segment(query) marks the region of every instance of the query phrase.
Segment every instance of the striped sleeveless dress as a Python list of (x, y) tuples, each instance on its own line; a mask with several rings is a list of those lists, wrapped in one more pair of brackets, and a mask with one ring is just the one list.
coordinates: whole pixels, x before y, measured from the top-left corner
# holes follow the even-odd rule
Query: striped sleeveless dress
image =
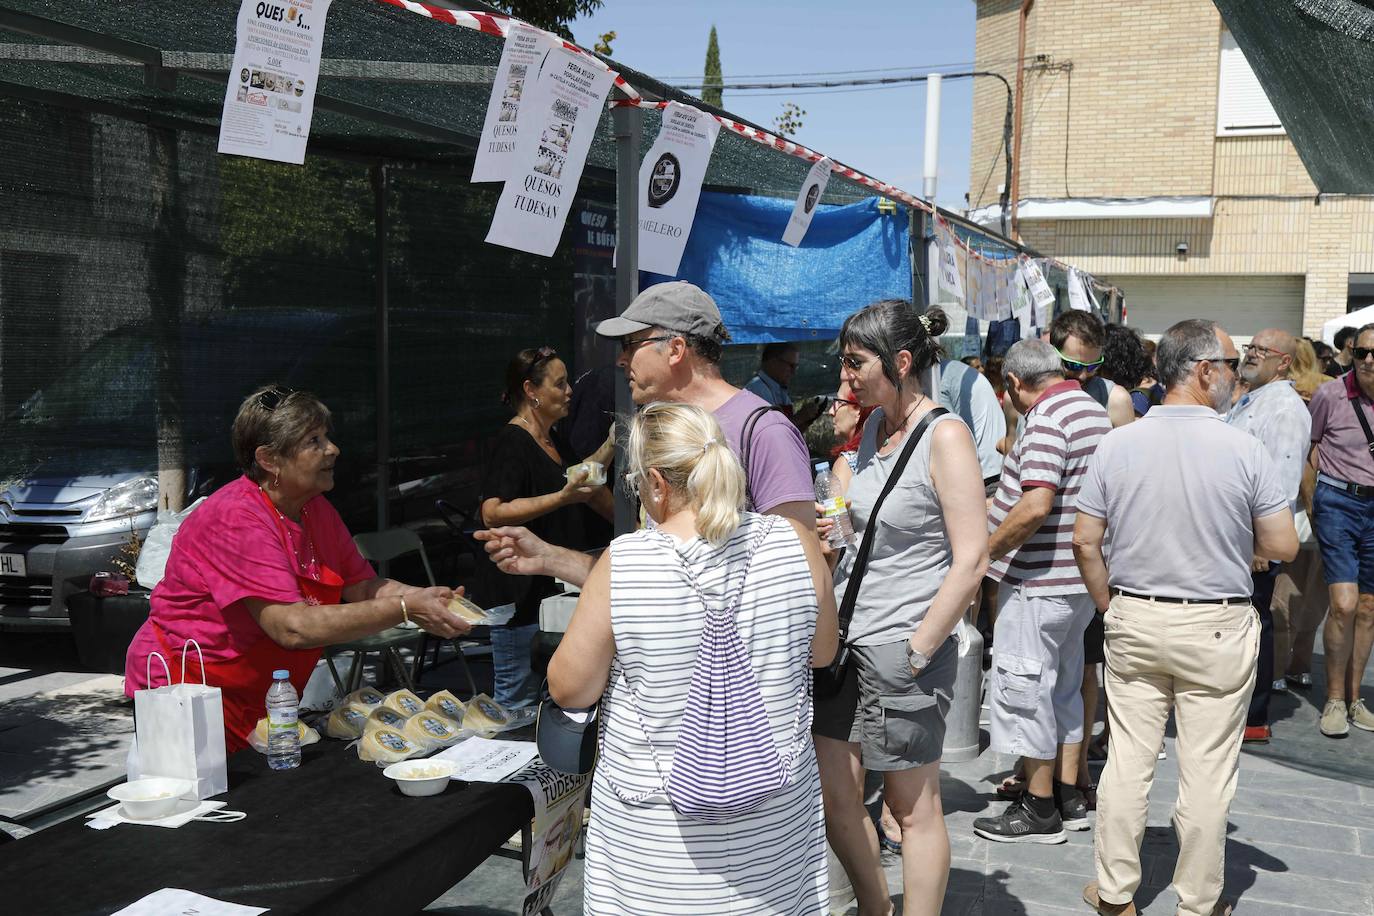
[[(616, 653), (602, 705), (601, 752), (593, 780), (591, 819), (586, 838), (584, 913), (590, 916), (742, 914), (821, 914), (826, 911), (827, 891), (824, 829), (819, 776), (810, 738), (810, 650), (818, 609), (808, 564), (795, 530), (786, 522), (746, 512), (737, 531), (719, 548), (697, 537), (684, 544), (658, 530), (643, 530), (617, 538), (611, 545), (611, 614)], [(702, 628), (702, 605), (670, 552), (676, 550), (714, 606), (723, 606), (745, 582), (735, 624), (751, 659), (775, 743), (781, 751), (796, 748), (791, 784), (756, 809), (725, 822), (711, 823), (679, 817), (660, 792), (633, 806), (620, 800), (654, 790), (662, 782), (644, 733), (647, 728), (664, 775), (670, 772), (674, 743), (681, 722)], [(752, 538), (771, 521), (777, 521), (758, 547), (746, 578), (743, 566)], [(626, 677), (634, 683), (641, 704), (636, 711)], [(798, 703), (806, 708), (798, 723)]]

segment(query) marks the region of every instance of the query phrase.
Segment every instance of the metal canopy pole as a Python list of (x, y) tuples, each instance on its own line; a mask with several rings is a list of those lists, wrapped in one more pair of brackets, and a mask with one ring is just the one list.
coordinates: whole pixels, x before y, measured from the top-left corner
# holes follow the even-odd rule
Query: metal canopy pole
[[(617, 156), (616, 181), (617, 199), (615, 276), (617, 314), (622, 313), (639, 292), (638, 263), (638, 177), (640, 162), (640, 141), (643, 117), (641, 109), (630, 106), (613, 108), (612, 117)], [(615, 481), (615, 530), (618, 535), (635, 530), (638, 521), (634, 502), (627, 490), (623, 472)], [(633, 406), (627, 379), (621, 374), (616, 381), (616, 411), (618, 419), (632, 416)], [(628, 469), (623, 447), (623, 434), (617, 441), (617, 468)]]
[[(390, 360), (388, 282), (387, 166), (381, 162), (371, 168), (371, 179), (374, 195), (374, 230), (376, 238), (376, 342), (377, 354), (376, 373), (376, 412), (377, 530), (385, 530), (389, 525), (390, 397)], [(380, 575), (386, 575), (384, 562), (378, 570)]]

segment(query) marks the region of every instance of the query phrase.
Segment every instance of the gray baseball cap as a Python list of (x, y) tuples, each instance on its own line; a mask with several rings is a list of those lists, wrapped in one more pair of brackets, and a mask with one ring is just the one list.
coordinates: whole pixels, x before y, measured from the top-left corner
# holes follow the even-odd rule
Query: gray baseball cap
[(715, 301), (704, 290), (687, 281), (674, 281), (657, 284), (640, 293), (620, 316), (602, 321), (596, 326), (596, 334), (607, 337), (621, 338), (636, 332), (656, 328), (691, 334), (724, 343), (731, 340)]

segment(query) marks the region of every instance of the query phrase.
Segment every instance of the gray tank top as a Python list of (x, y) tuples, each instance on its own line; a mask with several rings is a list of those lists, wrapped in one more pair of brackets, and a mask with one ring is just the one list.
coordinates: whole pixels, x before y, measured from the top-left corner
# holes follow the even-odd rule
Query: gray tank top
[[(908, 639), (925, 615), (950, 566), (950, 549), (942, 512), (930, 475), (930, 452), (936, 425), (951, 420), (966, 429), (955, 413), (936, 418), (927, 428), (899, 481), (882, 505), (881, 516), (849, 631), (849, 642), (854, 645), (882, 645)], [(857, 457), (857, 468), (846, 494), (851, 501), (851, 514), (856, 534), (861, 538), (870, 521), (870, 512), (901, 452), (901, 446), (886, 456), (877, 455), (877, 437), (883, 416), (880, 408), (867, 420)], [(857, 548), (846, 551), (835, 573), (835, 594), (837, 603), (842, 601)]]

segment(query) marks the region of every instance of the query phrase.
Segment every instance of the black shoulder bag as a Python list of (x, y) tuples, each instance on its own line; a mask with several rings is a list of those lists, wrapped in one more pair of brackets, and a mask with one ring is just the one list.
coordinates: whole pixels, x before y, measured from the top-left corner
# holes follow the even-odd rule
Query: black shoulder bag
[(839, 637), (840, 644), (835, 659), (826, 667), (813, 669), (813, 697), (819, 700), (829, 699), (839, 693), (849, 672), (850, 654), (847, 637), (859, 591), (878, 526), (878, 513), (885, 499), (900, 479), (906, 465), (929, 425), (938, 417), (950, 413), (945, 408), (936, 407), (927, 413), (908, 437), (905, 445), (870, 512), (868, 520), (847, 584), (845, 593), (838, 611)]

